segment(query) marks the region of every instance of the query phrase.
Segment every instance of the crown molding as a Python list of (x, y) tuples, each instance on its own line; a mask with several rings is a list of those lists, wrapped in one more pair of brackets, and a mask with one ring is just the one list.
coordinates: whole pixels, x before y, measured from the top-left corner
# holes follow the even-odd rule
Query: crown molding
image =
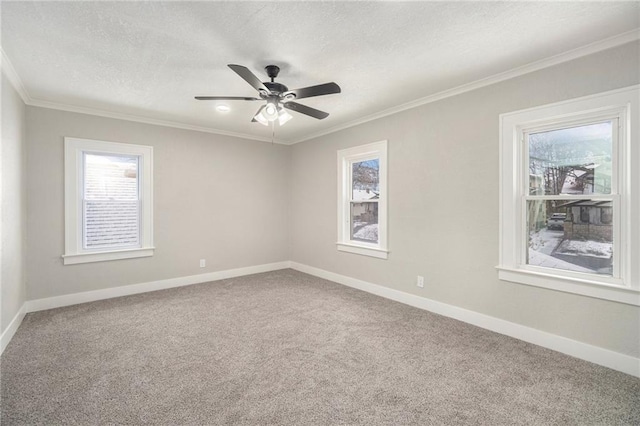
[(278, 140), (236, 132), (227, 131), (201, 126), (192, 125), (173, 121), (157, 119), (131, 114), (110, 111), (93, 108), (72, 105), (34, 99), (26, 104), (33, 106), (91, 115), (142, 123), (195, 131), (233, 137), (270, 143), (283, 144), (283, 142)]
[(209, 127), (192, 125), (173, 121), (156, 119), (130, 114), (40, 100), (31, 98), (20, 78), (4, 51), (0, 48), (2, 55), (1, 68), (27, 105), (105, 117), (162, 126), (215, 134), (252, 140), (288, 145), (292, 145), (313, 139), (414, 108), (471, 91), (569, 61), (635, 41), (640, 40), (640, 29), (636, 29), (534, 62), (500, 73), (446, 90), (403, 104), (324, 130), (310, 134), (300, 139), (294, 140), (273, 140), (269, 138), (221, 130)]
[(155, 119), (147, 117), (98, 109), (41, 100), (32, 98), (27, 91), (21, 79), (10, 60), (2, 48), (0, 46), (0, 52), (1, 56), (0, 67), (5, 74), (12, 85), (19, 94), (26, 105), (65, 111), (117, 119), (161, 126), (215, 134), (245, 139), (280, 144), (284, 143), (278, 140), (241, 133), (227, 131), (166, 120)]
[(403, 104), (328, 129), (311, 134), (301, 139), (296, 140), (289, 143), (291, 145), (309, 140), (372, 121), (410, 109), (431, 103), (504, 81), (592, 54), (629, 43), (640, 39), (640, 29), (636, 29), (605, 39), (553, 56), (537, 61), (500, 73), (446, 90)]
[(4, 51), (0, 46), (0, 67), (4, 73), (7, 77), (9, 81), (18, 93), (22, 99), (25, 104), (29, 104), (32, 100), (27, 91), (20, 77), (17, 73), (13, 65)]

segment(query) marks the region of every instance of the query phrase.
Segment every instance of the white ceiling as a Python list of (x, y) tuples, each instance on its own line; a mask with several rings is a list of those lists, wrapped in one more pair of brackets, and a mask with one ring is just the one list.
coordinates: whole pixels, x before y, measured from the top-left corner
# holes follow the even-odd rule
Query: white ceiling
[(273, 63), (282, 68), (277, 80), (292, 89), (334, 81), (342, 87), (342, 93), (298, 101), (331, 114), (325, 121), (293, 113), (294, 118), (284, 126), (275, 128), (275, 139), (287, 144), (338, 128), (410, 102), (640, 28), (640, 3), (636, 2), (180, 2), (1, 2), (2, 48), (20, 78), (33, 104), (92, 109), (204, 128), (225, 133), (235, 133), (259, 139), (271, 139), (271, 129), (250, 121), (261, 102), (228, 101), (231, 111), (225, 114), (215, 111), (216, 102), (194, 101), (196, 95), (256, 96), (255, 90), (225, 65), (232, 63), (246, 66), (265, 82), (264, 66)]

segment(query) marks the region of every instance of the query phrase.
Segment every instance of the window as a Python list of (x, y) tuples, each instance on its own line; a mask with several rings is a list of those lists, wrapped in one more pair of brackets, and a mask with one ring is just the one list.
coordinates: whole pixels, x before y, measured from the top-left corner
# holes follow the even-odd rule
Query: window
[(65, 138), (65, 252), (63, 256), (64, 264), (72, 264), (149, 256), (153, 255), (152, 224), (152, 147), (72, 138)]
[[(589, 224), (590, 222), (590, 220), (589, 207), (580, 207), (580, 221), (583, 223)], [(589, 200), (586, 201), (589, 202)]]
[(639, 89), (634, 87), (536, 108), (501, 115), (501, 221), (499, 278), (504, 280), (640, 305), (640, 269), (635, 261), (640, 254), (640, 232), (632, 217), (639, 217), (639, 183), (640, 150), (638, 142)]
[(386, 140), (379, 142), (338, 151), (338, 239), (337, 246), (338, 250), (386, 259), (388, 255), (387, 246), (387, 234), (386, 201), (387, 195), (386, 180), (387, 160), (386, 162), (387, 144)]
[(616, 177), (613, 173), (612, 150), (618, 143), (615, 130), (620, 125), (616, 115), (601, 121), (587, 118), (587, 122), (563, 127), (563, 122), (541, 130), (522, 131), (525, 161), (528, 166), (524, 172), (536, 177), (537, 186), (533, 188), (529, 184), (529, 193), (524, 196), (528, 235), (526, 264), (541, 267), (614, 276), (613, 266), (617, 264), (617, 251), (613, 250), (613, 226), (596, 220), (596, 209), (602, 208), (602, 204), (611, 205), (614, 201), (612, 187)]

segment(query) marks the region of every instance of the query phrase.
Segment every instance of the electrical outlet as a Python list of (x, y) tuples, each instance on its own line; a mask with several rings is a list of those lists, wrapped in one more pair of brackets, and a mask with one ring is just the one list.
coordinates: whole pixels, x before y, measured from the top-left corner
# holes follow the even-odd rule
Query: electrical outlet
[(203, 268), (206, 266), (206, 259), (200, 259), (200, 267)]
[(424, 286), (424, 277), (422, 276), (417, 276), (417, 286), (421, 288), (425, 287)]

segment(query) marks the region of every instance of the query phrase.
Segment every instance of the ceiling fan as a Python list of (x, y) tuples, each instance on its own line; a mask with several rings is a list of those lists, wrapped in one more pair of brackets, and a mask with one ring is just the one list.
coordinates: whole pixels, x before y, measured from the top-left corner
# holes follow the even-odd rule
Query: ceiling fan
[(247, 68), (241, 65), (229, 64), (228, 66), (242, 78), (258, 91), (259, 98), (253, 97), (207, 96), (195, 96), (196, 100), (237, 100), (252, 101), (265, 100), (266, 104), (261, 107), (251, 121), (266, 125), (277, 120), (281, 126), (293, 117), (284, 109), (291, 110), (318, 119), (325, 119), (330, 114), (295, 102), (293, 100), (337, 93), (341, 93), (341, 88), (333, 82), (293, 90), (289, 90), (287, 86), (274, 81), (281, 69), (275, 65), (269, 65), (264, 68), (271, 82), (262, 82)]

